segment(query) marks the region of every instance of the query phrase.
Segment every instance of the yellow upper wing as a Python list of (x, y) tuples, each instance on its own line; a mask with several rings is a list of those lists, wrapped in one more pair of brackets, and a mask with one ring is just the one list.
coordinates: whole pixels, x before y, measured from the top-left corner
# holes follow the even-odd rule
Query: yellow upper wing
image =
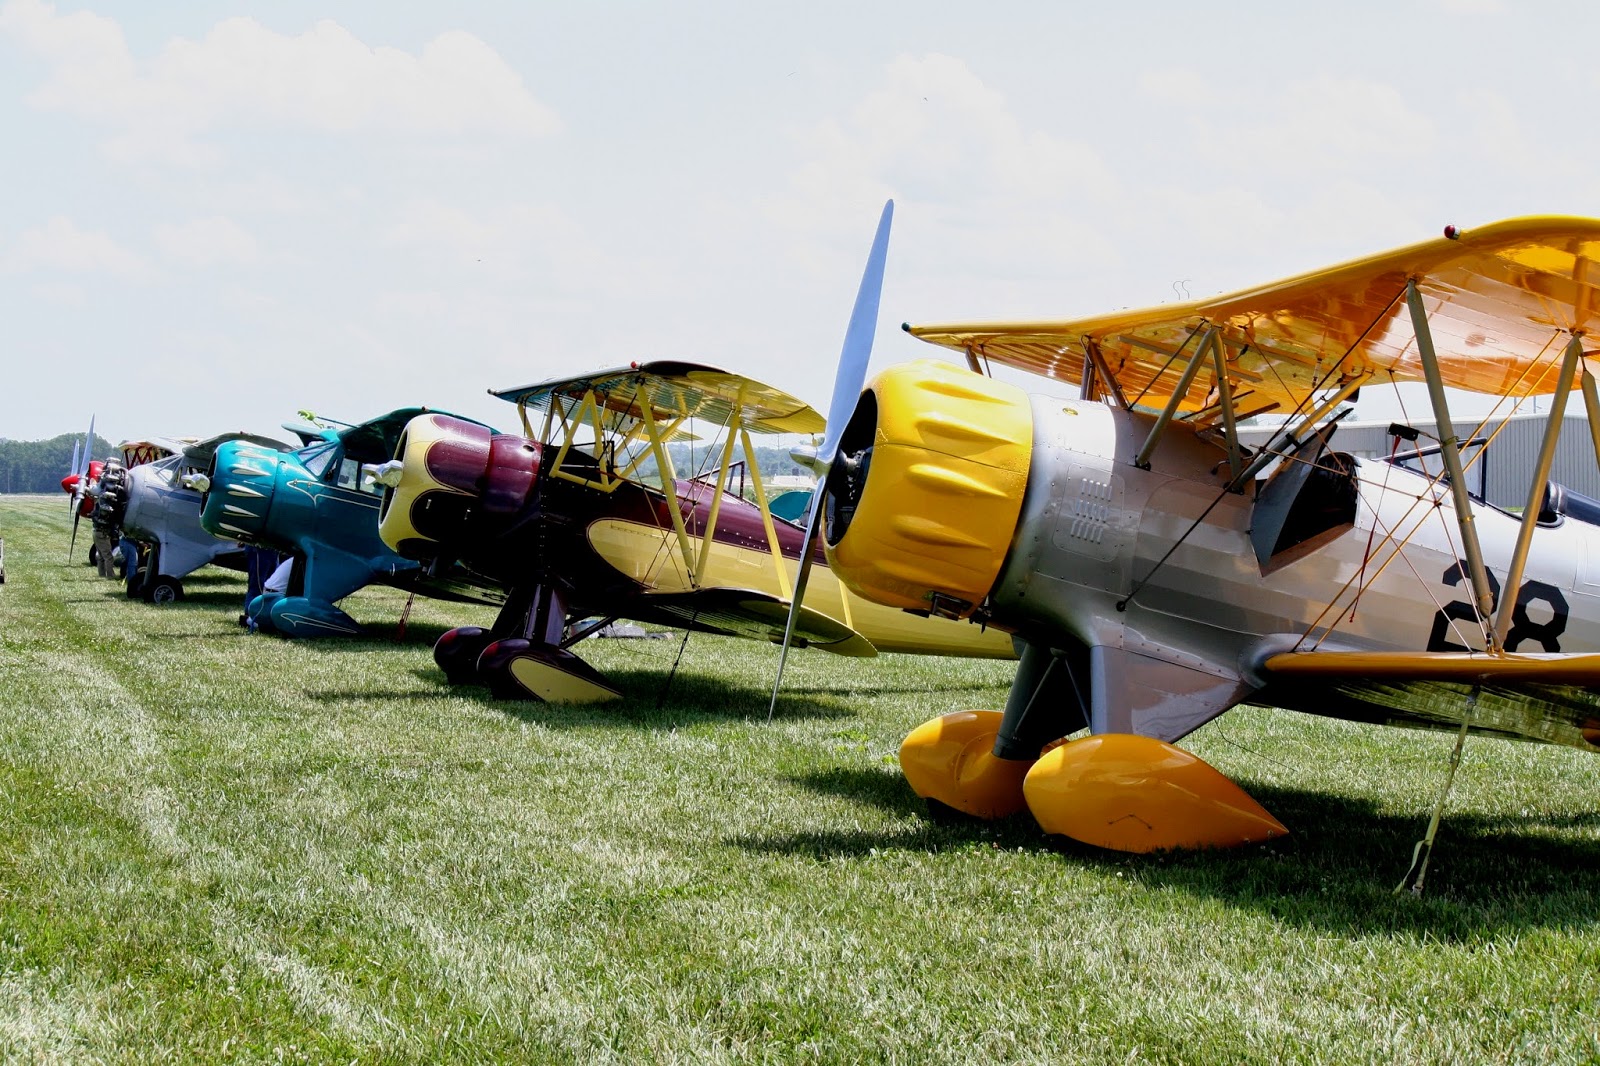
[(490, 390), (492, 394), (535, 410), (546, 410), (555, 397), (576, 402), (592, 392), (601, 408), (627, 416), (640, 417), (646, 404), (658, 423), (691, 416), (721, 425), (742, 427), (753, 432), (788, 433), (818, 433), (824, 429), (825, 418), (801, 400), (774, 387), (737, 374), (702, 365), (675, 361), (656, 361), (510, 389)]
[[(1080, 382), (1086, 353), (1092, 346), (1130, 404), (1161, 405), (1170, 396), (1197, 344), (1196, 330), (1217, 326), (1236, 403), (1242, 412), (1275, 409), (1287, 414), (1314, 391), (1359, 378), (1422, 380), (1422, 369), (1405, 300), (1407, 280), (1419, 283), (1446, 386), (1490, 394), (1552, 392), (1566, 333), (1593, 329), (1600, 314), (1600, 219), (1533, 217), (1505, 221), (1230, 294), (1151, 308), (1056, 322), (905, 327), (916, 336), (996, 363), (1074, 383)], [(1190, 412), (1205, 408), (1216, 384), (1208, 359), (1179, 407)]]

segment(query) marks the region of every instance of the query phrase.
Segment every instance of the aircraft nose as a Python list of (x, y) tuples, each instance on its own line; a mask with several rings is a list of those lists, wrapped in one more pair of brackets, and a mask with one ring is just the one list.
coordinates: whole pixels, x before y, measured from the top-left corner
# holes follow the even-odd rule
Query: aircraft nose
[(146, 533), (151, 521), (153, 511), (149, 479), (151, 475), (146, 467), (140, 467), (128, 472), (125, 488), (125, 496), (120, 523), (126, 533), (136, 537)]
[(384, 463), (383, 482), (389, 485), (380, 511), (379, 534), (386, 544), (403, 557), (423, 561), (447, 555), (462, 557), (472, 545), (503, 531), (536, 500), (541, 457), (540, 443), (523, 437), (493, 434), (486, 426), (441, 414), (425, 414), (410, 420), (395, 449), (397, 466)]
[(239, 540), (258, 540), (267, 528), (274, 490), (275, 471), (278, 461), (276, 454), (247, 444), (231, 442), (218, 446), (205, 476), (205, 488), (196, 477), (193, 487), (202, 492), (201, 525), (216, 535)]
[(921, 361), (884, 370), (868, 387), (840, 438), (839, 452), (825, 486), (825, 543), (833, 574), (858, 594), (883, 605), (965, 618), (983, 601), (1001, 570), (1018, 519), (1032, 451), (1032, 417), (1026, 396), (1017, 388), (936, 362)]
[(101, 495), (97, 511), (97, 515), (107, 527), (112, 528), (123, 525), (128, 508), (129, 474), (125, 467), (117, 466), (109, 469), (103, 474)]

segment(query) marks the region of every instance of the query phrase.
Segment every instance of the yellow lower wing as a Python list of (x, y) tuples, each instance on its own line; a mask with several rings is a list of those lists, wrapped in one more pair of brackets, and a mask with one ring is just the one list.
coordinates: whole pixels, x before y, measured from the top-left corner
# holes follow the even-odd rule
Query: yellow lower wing
[(1511, 654), (1400, 652), (1311, 651), (1282, 653), (1267, 657), (1260, 670), (1265, 684), (1251, 700), (1302, 711), (1361, 721), (1453, 729), (1465, 724), (1474, 733), (1549, 742), (1600, 752), (1600, 654)]
[[(790, 607), (788, 601), (758, 590), (720, 587), (678, 592), (649, 592), (630, 602), (620, 613), (636, 620), (781, 642)], [(871, 657), (878, 653), (870, 641), (845, 623), (819, 611), (803, 606), (796, 622), (795, 638), (798, 646), (808, 646), (846, 656)]]
[(1497, 656), (1478, 653), (1420, 652), (1311, 652), (1282, 653), (1269, 657), (1264, 664), (1267, 673), (1280, 677), (1381, 678), (1387, 680), (1444, 681), (1513, 684), (1517, 683), (1600, 686), (1600, 654), (1508, 654)]

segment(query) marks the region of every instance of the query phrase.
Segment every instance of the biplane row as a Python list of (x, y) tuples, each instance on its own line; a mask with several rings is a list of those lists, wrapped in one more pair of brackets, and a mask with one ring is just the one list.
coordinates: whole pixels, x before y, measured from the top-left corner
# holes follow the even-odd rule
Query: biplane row
[[(1063, 321), (905, 327), (962, 358), (895, 365), (865, 382), (893, 206), (881, 218), (845, 342), (827, 420), (796, 398), (742, 375), (691, 363), (647, 362), (494, 393), (516, 406), (515, 432), (418, 407), (353, 426), (302, 427), (300, 448), (259, 438), (188, 442), (128, 476), (127, 526), (143, 471), (190, 495), (184, 506), (208, 534), (287, 553), (284, 578), (249, 603), (250, 622), (292, 637), (356, 632), (337, 600), (370, 580), (501, 604), (492, 627), (452, 629), (434, 652), (450, 682), (484, 682), (497, 694), (562, 702), (613, 699), (618, 693), (572, 649), (614, 619), (765, 639), (854, 656), (883, 651), (1018, 657), (1018, 670), (1004, 709), (947, 712), (910, 733), (900, 751), (909, 785), (932, 803), (984, 819), (1029, 810), (1046, 831), (1132, 852), (1269, 840), (1287, 829), (1231, 782), (1175, 743), (1240, 702), (1374, 722), (1476, 734), (1600, 748), (1600, 527), (1548, 479), (1567, 396), (1582, 392), (1600, 461), (1600, 402), (1586, 342), (1600, 308), (1600, 220), (1546, 217), (1504, 221), (1224, 296)], [(1337, 449), (1337, 425), (1358, 389), (1425, 382), (1437, 435), (1401, 462), (1362, 459)], [(1537, 396), (1550, 396), (1547, 433), (1519, 513), (1473, 496), (1469, 460), (1460, 448)], [(752, 436), (825, 433), (812, 459), (824, 477), (803, 510), (770, 506)], [(1450, 388), (1492, 395), (1497, 414), (1470, 428), (1452, 419)], [(1255, 450), (1240, 442), (1239, 423), (1267, 413), (1282, 421), (1275, 438)], [(993, 374), (997, 366), (1031, 375), (1045, 387), (1033, 394)], [(698, 442), (695, 469), (677, 469), (672, 443)], [(162, 546), (155, 574), (185, 566), (193, 557)]]

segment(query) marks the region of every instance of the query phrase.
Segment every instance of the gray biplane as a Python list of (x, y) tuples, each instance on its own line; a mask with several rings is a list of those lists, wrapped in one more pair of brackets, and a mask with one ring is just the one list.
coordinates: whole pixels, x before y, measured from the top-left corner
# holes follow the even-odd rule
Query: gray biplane
[(121, 528), (121, 535), (141, 545), (139, 565), (129, 565), (125, 575), (128, 595), (161, 605), (183, 598), (182, 578), (211, 563), (229, 569), (244, 570), (247, 553), (239, 543), (218, 537), (203, 528), (200, 521), (201, 493), (186, 485), (185, 478), (206, 470), (220, 444), (238, 439), (271, 451), (284, 451), (290, 446), (268, 437), (234, 431), (202, 440), (161, 438), (122, 444), (126, 475), (120, 495), (107, 503), (119, 509), (105, 520)]

